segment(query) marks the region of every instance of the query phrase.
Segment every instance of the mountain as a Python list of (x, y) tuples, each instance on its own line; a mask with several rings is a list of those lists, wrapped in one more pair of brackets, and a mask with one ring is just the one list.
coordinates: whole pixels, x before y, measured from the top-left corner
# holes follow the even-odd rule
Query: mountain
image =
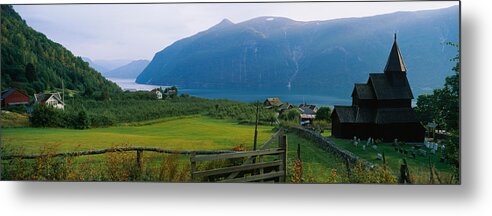
[(109, 71), (109, 69), (107, 69), (107, 68), (96, 63), (94, 61), (87, 57), (81, 57), (82, 59), (88, 63), (90, 67), (91, 67), (97, 71), (102, 74), (103, 73)]
[(207, 30), (187, 38), (179, 40), (155, 54), (152, 60), (142, 73), (137, 77), (136, 82), (141, 84), (176, 85), (187, 87), (228, 88), (232, 87), (251, 88), (287, 88), (312, 88), (325, 89), (328, 95), (348, 97), (355, 82), (365, 82), (369, 73), (383, 71), (393, 40), (393, 36), (396, 31), (399, 45), (408, 70), (409, 81), (417, 94), (436, 87), (441, 87), (446, 76), (452, 74), (451, 69), (454, 63), (448, 60), (456, 55), (456, 49), (443, 43), (459, 41), (459, 9), (457, 6), (443, 9), (412, 12), (401, 12), (362, 18), (348, 18), (332, 20), (302, 22), (280, 17), (260, 17), (235, 24), (226, 19)]
[(97, 60), (93, 60), (93, 63), (108, 70), (105, 71), (105, 72), (116, 69), (117, 68), (127, 64), (131, 62), (133, 60), (125, 59), (117, 59), (103, 60), (99, 59)]
[(149, 63), (149, 61), (147, 60), (136, 60), (110, 71), (103, 73), (103, 76), (107, 77), (116, 78), (135, 79), (145, 68)]
[(65, 88), (83, 93), (92, 93), (97, 91), (120, 92), (121, 90), (116, 84), (107, 80), (80, 57), (76, 57), (68, 50), (61, 45), (50, 40), (43, 34), (36, 31), (27, 25), (25, 21), (14, 10), (11, 5), (1, 5), (1, 82), (2, 88), (13, 87), (25, 92), (30, 95), (48, 90), (55, 90), (62, 87), (63, 81)]

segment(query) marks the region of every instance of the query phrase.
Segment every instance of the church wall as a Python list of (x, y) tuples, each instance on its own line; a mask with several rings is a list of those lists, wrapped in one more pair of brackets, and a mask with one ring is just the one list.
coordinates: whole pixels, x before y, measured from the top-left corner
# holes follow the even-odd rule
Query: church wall
[(397, 99), (395, 100), (378, 100), (377, 103), (377, 107), (380, 108), (404, 108), (411, 107), (411, 100), (409, 99)]

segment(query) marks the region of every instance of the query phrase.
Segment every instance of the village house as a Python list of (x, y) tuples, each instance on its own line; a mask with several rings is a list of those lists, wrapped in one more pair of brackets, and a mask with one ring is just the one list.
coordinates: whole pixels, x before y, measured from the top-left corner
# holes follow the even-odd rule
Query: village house
[(287, 103), (285, 104), (283, 104), (279, 107), (278, 112), (280, 114), (284, 113), (282, 112), (287, 112), (293, 109), (295, 107), (291, 104)]
[(166, 97), (176, 96), (178, 92), (177, 93), (177, 88), (173, 86), (174, 87), (170, 87), (166, 88), (165, 87), (164, 94)]
[(302, 104), (298, 107), (300, 114), (301, 125), (305, 125), (312, 124), (316, 117), (316, 114), (318, 110), (318, 107), (314, 105)]
[(352, 106), (335, 106), (331, 116), (332, 122), (332, 135), (339, 138), (352, 138), (355, 136), (362, 139), (372, 138), (387, 141), (392, 141), (395, 139), (408, 142), (420, 142), (424, 141), (425, 133), (425, 129), (420, 122), (411, 106), (411, 101), (414, 98), (407, 78), (407, 71), (397, 43), (395, 34), (394, 42), (391, 50), (383, 73), (370, 73), (367, 83), (355, 84), (352, 93)]
[(34, 95), (34, 103), (36, 104), (47, 105), (60, 109), (64, 109), (65, 104), (64, 103), (61, 96), (60, 97), (60, 93), (40, 93)]
[(166, 94), (168, 96), (172, 95), (176, 95), (177, 93), (175, 89), (167, 89)]
[(162, 92), (158, 89), (154, 89), (150, 92), (153, 93), (156, 95), (156, 99), (160, 100), (164, 97), (163, 96)]
[(30, 102), (29, 96), (26, 94), (16, 89), (13, 88), (9, 88), (1, 92), (1, 105), (2, 107), (20, 105), (28, 105)]
[(267, 108), (271, 109), (272, 108), (280, 108), (284, 103), (281, 102), (279, 98), (267, 98), (263, 103), (263, 105)]

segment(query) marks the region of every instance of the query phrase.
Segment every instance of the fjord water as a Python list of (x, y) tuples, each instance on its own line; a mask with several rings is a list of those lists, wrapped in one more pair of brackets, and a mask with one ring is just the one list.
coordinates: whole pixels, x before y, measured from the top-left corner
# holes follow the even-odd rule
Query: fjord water
[[(340, 98), (329, 95), (331, 95), (329, 90), (320, 88), (290, 88), (286, 87), (282, 88), (229, 88), (225, 89), (223, 88), (219, 89), (215, 88), (187, 88), (178, 86), (179, 92), (181, 94), (188, 94), (193, 96), (211, 99), (226, 99), (244, 102), (264, 101), (268, 97), (279, 97), (283, 102), (287, 102), (293, 104), (299, 104), (303, 103), (314, 104), (319, 106), (350, 105), (351, 101), (350, 92), (348, 92), (346, 98)], [(108, 78), (112, 81), (119, 85), (123, 89), (150, 90), (160, 86), (152, 85), (138, 84), (132, 79), (122, 79)]]

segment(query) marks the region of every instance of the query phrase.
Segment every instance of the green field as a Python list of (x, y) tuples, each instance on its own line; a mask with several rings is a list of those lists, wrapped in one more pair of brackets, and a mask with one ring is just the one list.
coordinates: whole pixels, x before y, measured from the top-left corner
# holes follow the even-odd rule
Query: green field
[[(101, 149), (126, 146), (141, 146), (180, 150), (229, 150), (241, 144), (248, 150), (252, 149), (254, 133), (254, 125), (243, 125), (231, 120), (220, 120), (202, 116), (188, 116), (182, 117), (160, 119), (106, 128), (98, 128), (82, 130), (54, 128), (2, 128), (1, 142), (3, 154), (34, 154), (50, 152), (64, 152)], [(73, 162), (41, 161), (29, 160), (28, 165), (18, 161), (6, 167), (5, 173), (13, 179), (40, 180), (58, 180), (51, 175), (63, 174), (59, 180), (102, 181), (116, 181), (130, 179), (146, 181), (189, 181), (189, 160), (188, 156), (183, 155), (169, 161), (170, 155), (148, 152), (144, 156), (146, 174), (144, 178), (129, 177), (133, 169), (135, 158), (135, 153), (113, 155), (109, 154), (101, 155), (77, 157), (74, 166), (68, 166)], [(288, 182), (292, 181), (294, 170), (294, 162), (297, 158), (297, 149), (300, 144), (303, 175), (301, 183), (347, 183), (353, 180), (348, 177), (344, 161), (325, 151), (312, 142), (293, 133), (288, 133)], [(384, 152), (389, 168), (397, 177), (402, 158), (407, 158), (410, 170), (419, 183), (426, 183), (429, 175), (428, 157), (409, 158), (395, 151), (391, 144), (380, 144), (377, 151), (369, 147), (364, 151), (361, 146), (357, 147), (353, 146), (349, 140), (330, 138), (334, 142), (364, 159), (376, 164), (383, 164), (376, 158), (378, 153)], [(450, 165), (438, 161), (440, 154), (430, 156), (432, 160), (443, 179), (449, 179), (453, 171)], [(274, 134), (273, 126), (259, 126), (258, 141), (259, 145), (265, 142)], [(35, 173), (34, 177), (30, 174), (16, 177), (18, 172)], [(44, 167), (52, 167), (47, 170), (36, 168), (40, 163)], [(163, 170), (168, 170), (166, 175), (155, 176)], [(330, 131), (325, 131), (325, 136), (330, 135)], [(62, 166), (60, 169), (53, 166)], [(27, 171), (21, 171), (27, 167)]]
[[(197, 116), (190, 116), (192, 117), (164, 119), (148, 125), (141, 123), (142, 126), (123, 126), (82, 130), (53, 128), (2, 128), (1, 142), (5, 149), (22, 149), (25, 154), (39, 153), (45, 146), (55, 146), (57, 152), (75, 151), (84, 150), (109, 148), (119, 146), (141, 146), (156, 147), (165, 149), (186, 150), (211, 150), (230, 149), (238, 145), (242, 144), (248, 149), (252, 148), (254, 133), (254, 125), (240, 125), (235, 121), (219, 120), (207, 117)], [(259, 126), (258, 144), (264, 142), (273, 135), (272, 126)]]
[[(162, 119), (130, 125), (122, 125), (115, 127), (81, 130), (53, 128), (3, 128), (1, 140), (5, 153), (24, 154), (44, 153), (48, 147), (53, 152), (62, 152), (101, 149), (119, 146), (140, 146), (157, 147), (165, 149), (188, 150), (211, 150), (230, 149), (243, 143), (247, 150), (252, 150), (254, 130), (254, 125), (240, 125), (237, 121), (219, 120), (202, 116), (189, 116), (185, 117)], [(310, 182), (314, 183), (325, 182), (336, 172), (339, 177), (346, 175), (344, 167), (341, 160), (317, 147), (310, 141), (289, 132), (288, 137), (288, 172), (292, 171), (293, 162), (297, 157), (297, 145), (301, 145), (301, 158), (303, 162), (303, 182)], [(132, 153), (115, 158), (108, 155), (85, 156), (76, 158), (78, 169), (87, 171), (69, 171), (78, 177), (68, 179), (95, 180), (119, 180), (106, 175), (109, 166), (122, 172), (124, 168), (116, 166), (119, 163), (123, 163), (125, 157), (131, 161), (135, 161)], [(158, 173), (157, 169), (164, 166), (166, 156), (158, 153), (145, 153), (146, 170), (153, 173)], [(273, 126), (259, 126), (258, 142), (260, 146), (273, 135)], [(179, 156), (178, 165), (186, 170), (189, 160), (187, 156)], [(121, 161), (108, 165), (108, 161)]]

